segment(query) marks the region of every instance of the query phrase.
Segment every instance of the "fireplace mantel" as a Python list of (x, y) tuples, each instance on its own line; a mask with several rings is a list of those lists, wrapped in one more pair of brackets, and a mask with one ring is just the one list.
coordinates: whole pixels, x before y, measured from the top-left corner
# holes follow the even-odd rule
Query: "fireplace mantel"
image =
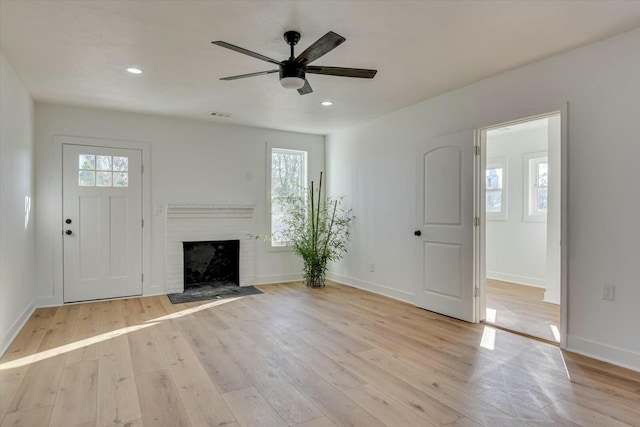
[(167, 218), (235, 218), (246, 217), (251, 218), (253, 217), (255, 205), (242, 205), (238, 204), (234, 205), (206, 204), (168, 204), (166, 211)]

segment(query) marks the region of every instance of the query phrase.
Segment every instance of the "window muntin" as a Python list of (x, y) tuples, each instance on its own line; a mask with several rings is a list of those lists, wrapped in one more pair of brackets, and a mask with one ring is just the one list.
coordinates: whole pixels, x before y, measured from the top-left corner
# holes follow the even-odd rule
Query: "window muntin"
[(506, 158), (488, 159), (485, 171), (485, 210), (487, 219), (494, 220), (506, 220), (507, 204), (506, 184), (507, 180), (507, 163)]
[(78, 185), (82, 187), (128, 187), (128, 157), (87, 154), (79, 154)]
[(271, 153), (271, 186), (270, 190), (271, 196), (271, 247), (284, 247), (288, 243), (282, 239), (282, 232), (284, 225), (285, 214), (281, 201), (282, 199), (290, 196), (301, 197), (305, 197), (305, 187), (307, 180), (307, 152), (303, 151), (277, 148), (272, 148)]

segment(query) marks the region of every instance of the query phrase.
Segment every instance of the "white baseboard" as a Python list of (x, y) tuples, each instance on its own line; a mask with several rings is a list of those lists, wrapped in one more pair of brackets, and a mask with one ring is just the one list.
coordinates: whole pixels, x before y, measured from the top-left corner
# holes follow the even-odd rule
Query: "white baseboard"
[(567, 338), (567, 346), (566, 350), (629, 369), (640, 372), (640, 353), (635, 352), (577, 337), (569, 335)]
[(545, 292), (543, 301), (546, 302), (558, 305), (560, 304), (560, 294), (557, 292), (551, 292), (547, 289)]
[(37, 307), (36, 302), (36, 298), (29, 303), (20, 315), (13, 323), (8, 330), (3, 340), (2, 345), (0, 348), (0, 357), (4, 355), (7, 350), (18, 334), (22, 329)]
[(415, 295), (406, 291), (402, 291), (378, 284), (335, 273), (329, 272), (327, 274), (327, 279), (342, 284), (371, 292), (408, 303), (414, 305), (415, 303)]
[(509, 273), (505, 273), (490, 271), (486, 271), (486, 278), (492, 279), (514, 283), (524, 285), (541, 288), (546, 288), (546, 281), (542, 279), (519, 275)]
[(267, 284), (282, 283), (298, 281), (304, 280), (303, 279), (302, 273), (299, 272), (295, 273), (284, 274), (274, 275), (263, 275), (255, 277), (255, 285)]
[(58, 302), (55, 297), (51, 296), (52, 297), (40, 297), (35, 299), (34, 302), (34, 308), (56, 307), (63, 305), (63, 303)]

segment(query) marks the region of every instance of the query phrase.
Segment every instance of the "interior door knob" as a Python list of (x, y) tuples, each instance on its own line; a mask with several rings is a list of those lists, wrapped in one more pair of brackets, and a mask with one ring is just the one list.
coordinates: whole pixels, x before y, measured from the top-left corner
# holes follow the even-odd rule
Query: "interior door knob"
[(415, 232), (414, 230), (414, 235), (417, 236), (421, 236), (422, 232), (421, 234), (421, 230), (416, 230)]
[(66, 224), (71, 224), (72, 222), (73, 221), (69, 218), (68, 217), (65, 221)]
[(70, 230), (66, 230), (65, 233), (67, 235), (72, 235), (72, 231)]

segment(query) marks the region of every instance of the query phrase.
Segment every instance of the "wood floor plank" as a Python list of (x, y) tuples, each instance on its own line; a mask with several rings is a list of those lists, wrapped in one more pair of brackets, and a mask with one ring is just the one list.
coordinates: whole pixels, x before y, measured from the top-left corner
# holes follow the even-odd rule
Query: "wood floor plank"
[(48, 407), (53, 406), (59, 386), (60, 379), (64, 366), (66, 354), (48, 357), (37, 362), (31, 363), (25, 376), (16, 392), (11, 404), (8, 409), (8, 413), (24, 411), (29, 409), (47, 406)]
[(331, 355), (340, 364), (372, 385), (392, 396), (406, 407), (419, 416), (425, 419), (428, 424), (443, 425), (454, 421), (463, 417), (463, 415), (455, 410), (388, 372), (379, 368), (365, 359), (355, 355), (349, 354)]
[(217, 331), (217, 335), (247, 378), (251, 378), (254, 385), (258, 391), (285, 421), (290, 425), (297, 424), (323, 415), (308, 399), (286, 380), (285, 376), (276, 369), (261, 355), (257, 351), (256, 335), (247, 330), (242, 323), (226, 330)]
[(2, 423), (1, 427), (36, 427), (47, 426), (49, 421), (52, 408), (51, 406), (44, 406), (40, 407), (36, 407), (23, 411), (11, 413), (7, 415)]
[[(565, 419), (580, 426), (596, 426), (619, 427), (629, 427), (629, 424), (616, 420), (610, 417), (568, 401), (561, 399), (544, 408), (544, 412), (552, 416)], [(636, 425), (640, 425), (640, 420), (637, 421)]]
[(379, 367), (387, 371), (417, 388), (433, 398), (474, 420), (486, 425), (510, 427), (515, 426), (525, 426), (526, 422), (503, 412), (471, 395), (461, 392), (445, 383), (438, 382), (426, 374), (416, 375), (415, 368), (387, 354), (383, 351), (377, 349), (359, 353), (362, 357)]
[(72, 350), (68, 353), (66, 363), (70, 364), (86, 360), (98, 360), (99, 346), (97, 343), (91, 343), (93, 338), (100, 334), (100, 327), (102, 311), (99, 304), (80, 304), (78, 307), (78, 313), (71, 338), (71, 344), (76, 344), (82, 342), (87, 343)]
[(386, 425), (395, 425), (407, 427), (426, 427), (434, 424), (428, 423), (425, 419), (410, 411), (405, 407), (394, 399), (369, 384), (345, 391), (344, 393)]
[(335, 425), (329, 418), (325, 417), (321, 417), (310, 421), (295, 425), (295, 427), (336, 427), (336, 423)]
[(229, 392), (222, 395), (241, 426), (244, 427), (287, 427), (288, 425), (267, 402), (261, 394), (253, 386), (245, 389)]
[(156, 371), (135, 376), (138, 395), (140, 402), (143, 424), (156, 427), (191, 427), (192, 424), (179, 396), (178, 390), (171, 376), (168, 371)]
[(154, 331), (158, 336), (161, 348), (169, 364), (169, 371), (176, 386), (184, 407), (193, 426), (224, 426), (232, 424), (236, 421), (221, 394), (215, 386), (197, 358), (192, 349), (179, 331), (172, 330), (171, 326), (162, 325)]
[(280, 354), (271, 356), (272, 363), (282, 369), (289, 376), (288, 381), (298, 389), (338, 426), (361, 427), (371, 427), (382, 426), (382, 423), (314, 372), (295, 359), (293, 355)]
[[(121, 335), (100, 343), (99, 356), (98, 397), (97, 426), (101, 427), (130, 421), (141, 418), (141, 413), (129, 345), (126, 335)], [(122, 318), (118, 323), (123, 326)]]
[(95, 359), (66, 364), (63, 372), (52, 413), (49, 427), (84, 426), (96, 426), (97, 408), (98, 366), (98, 360)]

